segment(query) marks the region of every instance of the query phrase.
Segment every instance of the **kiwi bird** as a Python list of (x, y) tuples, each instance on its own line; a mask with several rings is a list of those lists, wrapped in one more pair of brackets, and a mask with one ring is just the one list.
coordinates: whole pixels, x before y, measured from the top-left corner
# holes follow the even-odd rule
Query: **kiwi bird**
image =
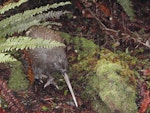
[[(60, 72), (63, 76), (69, 89), (73, 99), (76, 106), (77, 108), (78, 106), (74, 92), (69, 79), (68, 74), (67, 76), (68, 63), (65, 51), (65, 48), (61, 46), (59, 47), (55, 47), (50, 49), (48, 48), (38, 48), (27, 50), (29, 57), (30, 58), (32, 62), (32, 67), (31, 65), (33, 72), (35, 80), (36, 79), (38, 79), (42, 81), (42, 78), (47, 78), (47, 82), (45, 83), (44, 88), (51, 84), (56, 84), (53, 82), (53, 78), (51, 75), (55, 72)], [(34, 38), (40, 38), (54, 40), (59, 42), (63, 42), (62, 38), (57, 31), (52, 30), (46, 27), (40, 26), (33, 26), (35, 27), (31, 27), (26, 33), (27, 36)]]

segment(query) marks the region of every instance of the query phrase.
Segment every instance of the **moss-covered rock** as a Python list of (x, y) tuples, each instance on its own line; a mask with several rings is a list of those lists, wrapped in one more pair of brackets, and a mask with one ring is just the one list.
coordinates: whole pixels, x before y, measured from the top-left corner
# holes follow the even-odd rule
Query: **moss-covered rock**
[(8, 86), (13, 90), (18, 91), (27, 89), (29, 85), (29, 81), (27, 80), (26, 76), (23, 72), (21, 66), (22, 68), (22, 66), (21, 62), (17, 61), (10, 64), (12, 65), (10, 78), (8, 84)]
[(104, 103), (110, 108), (112, 112), (118, 111), (122, 113), (136, 113), (137, 111), (137, 107), (135, 102), (136, 98), (135, 94), (136, 94), (135, 90), (128, 84), (126, 82), (125, 77), (124, 79), (121, 75), (122, 70), (123, 72), (123, 68), (120, 64), (109, 62), (111, 61), (104, 60), (100, 60), (98, 63), (96, 71), (97, 72), (97, 76), (93, 77), (92, 82), (91, 80), (94, 89), (98, 94)]
[[(104, 107), (102, 107), (101, 104), (104, 104), (102, 105), (106, 107), (105, 112), (107, 112), (108, 108), (109, 106), (110, 112), (131, 113), (137, 113), (137, 106), (135, 102), (136, 100), (136, 93), (135, 86), (134, 88), (135, 83), (131, 84), (131, 80), (128, 78), (131, 78), (135, 76), (134, 73), (134, 71), (130, 70), (129, 66), (123, 61), (119, 58), (119, 56), (106, 49), (102, 49), (100, 53), (101, 53), (101, 59), (99, 60), (95, 69), (96, 73), (96, 75), (90, 78), (90, 82), (89, 83), (91, 90), (93, 90), (93, 92), (91, 91), (95, 96), (94, 96), (96, 99), (96, 94), (100, 98), (98, 102), (98, 98), (95, 102), (93, 100), (93, 107), (100, 113), (104, 113), (99, 109), (103, 109), (104, 112)], [(93, 93), (94, 91), (95, 93), (95, 94)], [(97, 107), (94, 106), (99, 106)]]

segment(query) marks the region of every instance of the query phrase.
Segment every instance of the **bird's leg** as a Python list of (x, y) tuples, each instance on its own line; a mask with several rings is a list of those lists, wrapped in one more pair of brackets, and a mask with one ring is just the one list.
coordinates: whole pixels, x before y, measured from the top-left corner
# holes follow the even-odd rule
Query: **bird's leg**
[(38, 79), (42, 84), (43, 82), (43, 78), (48, 78), (46, 75), (42, 74), (36, 74), (35, 79)]
[(44, 86), (45, 89), (48, 85), (52, 84), (53, 85), (58, 89), (59, 89), (58, 85), (57, 84), (54, 80), (54, 78), (50, 75), (49, 74), (48, 79), (45, 85)]

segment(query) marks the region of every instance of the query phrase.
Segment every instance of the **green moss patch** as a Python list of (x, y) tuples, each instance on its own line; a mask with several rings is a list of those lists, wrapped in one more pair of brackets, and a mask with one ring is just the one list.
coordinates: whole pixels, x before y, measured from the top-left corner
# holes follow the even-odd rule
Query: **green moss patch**
[(11, 70), (11, 74), (10, 79), (8, 83), (8, 86), (13, 90), (18, 91), (27, 89), (29, 85), (29, 81), (27, 80), (26, 76), (23, 72), (21, 66), (22, 68), (22, 66), (21, 62), (18, 61), (16, 62), (11, 63), (12, 67)]

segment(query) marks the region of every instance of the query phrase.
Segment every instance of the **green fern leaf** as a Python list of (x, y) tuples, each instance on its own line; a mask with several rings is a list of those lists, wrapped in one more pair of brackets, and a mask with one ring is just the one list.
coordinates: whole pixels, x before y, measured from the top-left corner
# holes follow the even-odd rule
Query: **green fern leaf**
[(47, 13), (43, 13), (34, 17), (34, 19), (41, 20), (46, 20), (48, 18), (58, 18), (63, 15), (71, 12), (67, 11), (50, 11)]
[(19, 22), (23, 20), (25, 20), (31, 17), (32, 17), (37, 14), (41, 14), (43, 11), (47, 11), (49, 9), (53, 8), (57, 8), (57, 7), (65, 5), (70, 4), (70, 2), (59, 2), (61, 3), (57, 3), (50, 5), (49, 4), (46, 6), (42, 6), (38, 8), (32, 10), (28, 10), (23, 13), (24, 14), (21, 13), (17, 14), (5, 19), (0, 22), (0, 28), (3, 28), (7, 26), (8, 25), (15, 24), (13, 23)]
[(28, 22), (23, 22), (23, 21), (20, 23), (16, 23), (16, 25), (10, 26), (12, 25), (5, 27), (2, 31), (1, 29), (0, 37), (4, 37), (8, 35), (10, 36), (16, 32), (18, 32), (18, 33), (28, 29), (30, 27), (34, 25), (40, 25), (39, 21), (35, 20)]
[(50, 6), (51, 9), (59, 8), (57, 7), (68, 5), (72, 3), (69, 1), (65, 2), (55, 3)]
[(17, 61), (17, 60), (10, 55), (5, 53), (0, 53), (0, 63), (10, 62)]
[[(28, 10), (23, 13), (20, 13), (12, 16), (1, 21), (0, 22), (0, 28), (1, 34), (0, 32), (0, 37), (5, 37), (7, 35), (11, 35), (16, 32), (21, 32), (34, 25), (39, 25), (41, 24), (37, 24), (42, 20), (44, 20), (48, 18), (48, 16), (54, 17), (58, 17), (58, 16), (66, 13), (68, 12), (53, 12), (53, 15), (51, 11), (49, 14), (48, 12), (46, 17), (42, 16), (44, 17), (39, 16), (34, 17), (34, 15), (42, 13), (44, 11), (46, 11), (51, 8), (54, 8), (65, 5), (70, 4), (70, 2), (59, 2), (61, 3), (57, 3), (50, 5), (49, 4), (46, 6), (42, 6), (39, 8), (34, 9), (32, 10)], [(37, 19), (35, 18), (37, 17)]]
[(132, 2), (129, 0), (117, 0), (119, 4), (123, 7), (124, 10), (130, 18), (130, 20), (133, 20), (135, 16), (134, 13), (134, 11), (132, 7)]
[(29, 37), (24, 36), (20, 36), (18, 37), (12, 37), (8, 39), (3, 43), (0, 45), (0, 51), (3, 52), (17, 50), (29, 49), (33, 49), (37, 47), (40, 48), (51, 48), (56, 47), (63, 46), (65, 45), (61, 43), (54, 40), (45, 40), (41, 38), (34, 39)]
[(28, 1), (29, 0), (19, 0), (19, 2), (17, 2), (9, 3), (9, 4), (4, 6), (4, 7), (1, 8), (3, 9), (0, 9), (0, 14), (2, 14), (11, 9), (15, 9), (14, 8), (19, 6), (24, 3)]

